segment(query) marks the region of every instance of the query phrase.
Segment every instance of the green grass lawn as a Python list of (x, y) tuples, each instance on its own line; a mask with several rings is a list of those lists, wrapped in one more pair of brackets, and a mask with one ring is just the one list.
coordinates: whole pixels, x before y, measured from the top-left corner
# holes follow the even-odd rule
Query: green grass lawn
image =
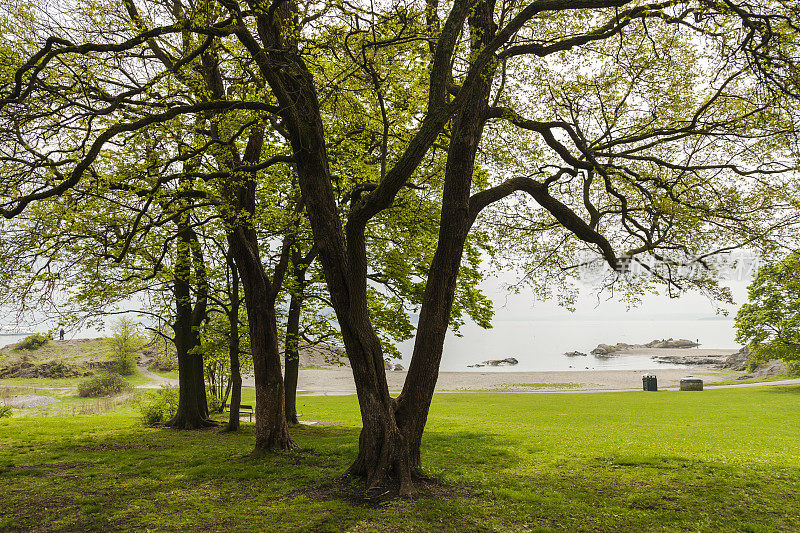
[(329, 427), (310, 426), (292, 429), (299, 451), (256, 459), (247, 457), (254, 439), (250, 423), (238, 434), (221, 434), (215, 430), (187, 432), (142, 428), (129, 407), (104, 415), (0, 419), (0, 529), (73, 530), (356, 531), (677, 531), (799, 531), (800, 523), (800, 426), (797, 421), (800, 387), (767, 388), (645, 393), (541, 394), (468, 393), (437, 395), (432, 406), (424, 442), (423, 462), (427, 472), (442, 485), (432, 495), (374, 505), (330, 496), (333, 480), (355, 456), (360, 419), (354, 396), (302, 397), (297, 401), (303, 419), (338, 423)]

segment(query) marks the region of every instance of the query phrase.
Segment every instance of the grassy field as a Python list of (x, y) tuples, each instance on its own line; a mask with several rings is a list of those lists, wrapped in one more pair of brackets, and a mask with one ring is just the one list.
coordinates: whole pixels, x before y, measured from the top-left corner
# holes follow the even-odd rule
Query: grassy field
[(537, 531), (560, 530), (617, 531), (800, 531), (800, 428), (797, 421), (800, 387), (768, 388), (649, 393), (543, 394), (464, 393), (438, 395), (433, 404), (424, 443), (423, 464), (438, 485), (413, 499), (371, 504), (353, 499), (359, 488), (333, 481), (354, 457), (360, 421), (354, 396), (304, 397), (298, 400), (303, 419), (338, 424), (293, 428), (298, 451), (255, 459), (248, 457), (254, 439), (250, 423), (239, 434), (221, 434), (215, 430), (186, 432), (141, 427), (131, 406), (101, 415), (55, 416), (0, 419), (0, 530), (49, 530), (377, 531)]

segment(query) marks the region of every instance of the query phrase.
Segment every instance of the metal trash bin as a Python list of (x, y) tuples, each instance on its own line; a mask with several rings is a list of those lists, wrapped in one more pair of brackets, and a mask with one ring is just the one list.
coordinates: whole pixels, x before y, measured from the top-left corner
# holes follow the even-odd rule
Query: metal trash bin
[(703, 380), (699, 378), (694, 378), (689, 377), (680, 379), (680, 391), (703, 391)]
[(643, 391), (657, 391), (657, 378), (655, 374), (645, 374), (642, 376), (643, 384)]

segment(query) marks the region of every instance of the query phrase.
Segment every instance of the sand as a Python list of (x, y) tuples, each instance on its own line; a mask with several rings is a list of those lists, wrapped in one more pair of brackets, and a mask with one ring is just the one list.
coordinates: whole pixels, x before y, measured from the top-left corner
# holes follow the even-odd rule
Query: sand
[[(682, 378), (690, 376), (701, 378), (707, 383), (729, 379), (730, 375), (711, 368), (686, 368), (688, 369), (642, 370), (599, 370), (583, 371), (527, 372), (490, 371), (482, 372), (441, 372), (437, 384), (436, 392), (474, 391), (512, 391), (516, 392), (539, 391), (571, 391), (640, 390), (642, 386), (642, 373), (656, 373), (659, 387), (676, 387)], [(300, 370), (297, 388), (316, 394), (351, 394), (355, 393), (352, 371), (348, 369), (318, 369)], [(397, 394), (402, 388), (407, 372), (386, 372), (390, 390)]]

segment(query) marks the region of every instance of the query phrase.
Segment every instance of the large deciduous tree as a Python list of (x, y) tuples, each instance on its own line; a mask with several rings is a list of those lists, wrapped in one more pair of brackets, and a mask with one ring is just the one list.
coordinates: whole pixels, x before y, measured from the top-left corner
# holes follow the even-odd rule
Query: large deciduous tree
[[(358, 455), (349, 472), (366, 478), (370, 491), (382, 491), (391, 476), (407, 494), (421, 461), (421, 439), (434, 389), (467, 238), (476, 221), (499, 221), (498, 243), (514, 242), (518, 259), (532, 279), (572, 272), (587, 251), (604, 260), (615, 279), (638, 264), (671, 290), (714, 287), (710, 276), (685, 278), (684, 265), (710, 266), (707, 256), (728, 247), (759, 244), (781, 225), (785, 206), (773, 192), (796, 167), (788, 154), (795, 149), (798, 39), (798, 7), (780, 1), (670, 0), (659, 2), (608, 0), (504, 2), (469, 0), (373, 6), (249, 0), (165, 5), (143, 1), (149, 21), (136, 20), (129, 0), (108, 29), (93, 32), (93, 41), (76, 31), (40, 42), (22, 39), (15, 47), (0, 106), (5, 133), (2, 215), (11, 219), (33, 202), (63, 193), (91, 173), (99, 155), (114, 138), (189, 114), (203, 117), (228, 203), (231, 245), (244, 286), (254, 346), (265, 345), (264, 390), (258, 396), (263, 424), (258, 447), (291, 445), (284, 423), (274, 318), (264, 306), (274, 305), (281, 275), (269, 280), (260, 268), (252, 222), (255, 212), (254, 173), (272, 164), (263, 139), (286, 144), (306, 212), (354, 376), (363, 423)], [(439, 181), (441, 211), (436, 249), (427, 272), (411, 368), (400, 397), (390, 397), (384, 370), (384, 349), (370, 313), (369, 230), (425, 185), (428, 157), (446, 152), (446, 165)], [(348, 145), (377, 176), (347, 189), (347, 210), (337, 201), (345, 183), (333, 148), (368, 129), (377, 142)], [(353, 89), (368, 106), (348, 116), (327, 112), (330, 101)], [(258, 113), (259, 119), (220, 135), (218, 120), (239, 112)], [(174, 90), (188, 64), (205, 85), (200, 91)], [(226, 64), (239, 73), (239, 83), (218, 84)], [(101, 83), (92, 75), (101, 61), (116, 65)], [(80, 136), (56, 132), (57, 125), (81, 122)], [(51, 115), (36, 114), (32, 109), (45, 104), (57, 110)], [(412, 74), (426, 68), (429, 75), (419, 84)]]
[(800, 251), (794, 251), (778, 262), (762, 266), (748, 289), (748, 302), (742, 305), (736, 316), (737, 341), (749, 344), (757, 359), (763, 360), (778, 358), (788, 360), (796, 360), (800, 358)]

